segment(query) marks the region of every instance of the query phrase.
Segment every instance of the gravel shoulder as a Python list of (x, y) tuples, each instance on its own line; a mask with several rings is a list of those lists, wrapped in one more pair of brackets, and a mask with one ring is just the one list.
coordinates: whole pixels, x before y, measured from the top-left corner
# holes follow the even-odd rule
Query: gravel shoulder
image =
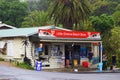
[(4, 61), (0, 61), (0, 65), (3, 65), (11, 67), (18, 67), (13, 64), (14, 63)]

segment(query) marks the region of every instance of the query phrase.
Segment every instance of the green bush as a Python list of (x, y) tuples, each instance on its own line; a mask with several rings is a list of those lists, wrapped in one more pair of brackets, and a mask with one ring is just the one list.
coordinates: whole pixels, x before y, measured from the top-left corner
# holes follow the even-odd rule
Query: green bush
[(27, 63), (24, 62), (20, 63), (16, 62), (16, 65), (21, 68), (33, 70), (34, 68)]
[(119, 67), (120, 69), (120, 60), (118, 60), (117, 63), (117, 67)]
[(4, 61), (4, 59), (0, 57), (0, 61)]

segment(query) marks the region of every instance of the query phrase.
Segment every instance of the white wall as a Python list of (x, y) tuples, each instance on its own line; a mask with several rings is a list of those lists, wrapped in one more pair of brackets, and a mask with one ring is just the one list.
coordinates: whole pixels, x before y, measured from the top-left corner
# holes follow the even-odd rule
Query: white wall
[[(21, 54), (23, 54), (24, 55), (25, 54), (25, 48), (22, 42), (27, 39), (28, 40), (28, 42), (29, 43), (28, 46), (26, 47), (26, 53), (28, 58), (32, 59), (32, 54), (31, 53), (34, 53), (34, 46), (32, 47), (32, 43), (31, 42), (30, 43), (28, 38), (24, 38), (24, 37), (16, 37), (16, 38), (6, 38), (1, 40), (1, 42), (6, 42), (7, 43), (7, 51), (6, 52), (8, 53), (6, 55), (3, 55), (0, 53), (0, 56), (4, 58), (7, 58), (7, 59), (22, 59)], [(2, 45), (1, 46), (2, 46)], [(32, 49), (33, 48), (33, 49)]]
[[(27, 39), (25, 38), (15, 38), (14, 41), (14, 45), (15, 49), (14, 52), (14, 57), (17, 58), (21, 58), (21, 54), (25, 54), (25, 45), (23, 45), (23, 41)], [(32, 43), (28, 41), (30, 40), (27, 38), (28, 44), (28, 46), (26, 46), (26, 55), (28, 58), (32, 58), (32, 53), (34, 53), (34, 49), (31, 49), (35, 47), (33, 46), (32, 48)]]

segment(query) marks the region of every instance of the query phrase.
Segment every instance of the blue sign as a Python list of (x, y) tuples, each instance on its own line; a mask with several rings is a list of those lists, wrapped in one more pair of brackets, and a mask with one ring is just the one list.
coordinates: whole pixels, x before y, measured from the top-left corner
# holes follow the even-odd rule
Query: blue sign
[(101, 52), (103, 49), (102, 44), (100, 47)]
[(37, 61), (36, 64), (36, 71), (41, 71), (42, 69), (42, 62), (41, 61)]

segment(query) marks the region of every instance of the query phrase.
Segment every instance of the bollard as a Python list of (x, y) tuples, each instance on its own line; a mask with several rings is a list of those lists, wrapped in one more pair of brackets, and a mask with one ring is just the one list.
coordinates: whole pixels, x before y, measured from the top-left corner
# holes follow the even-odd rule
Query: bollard
[(99, 64), (98, 62), (98, 72), (102, 72), (102, 68), (103, 64), (101, 61)]
[(36, 71), (41, 71), (42, 69), (42, 61), (37, 61), (36, 64)]

